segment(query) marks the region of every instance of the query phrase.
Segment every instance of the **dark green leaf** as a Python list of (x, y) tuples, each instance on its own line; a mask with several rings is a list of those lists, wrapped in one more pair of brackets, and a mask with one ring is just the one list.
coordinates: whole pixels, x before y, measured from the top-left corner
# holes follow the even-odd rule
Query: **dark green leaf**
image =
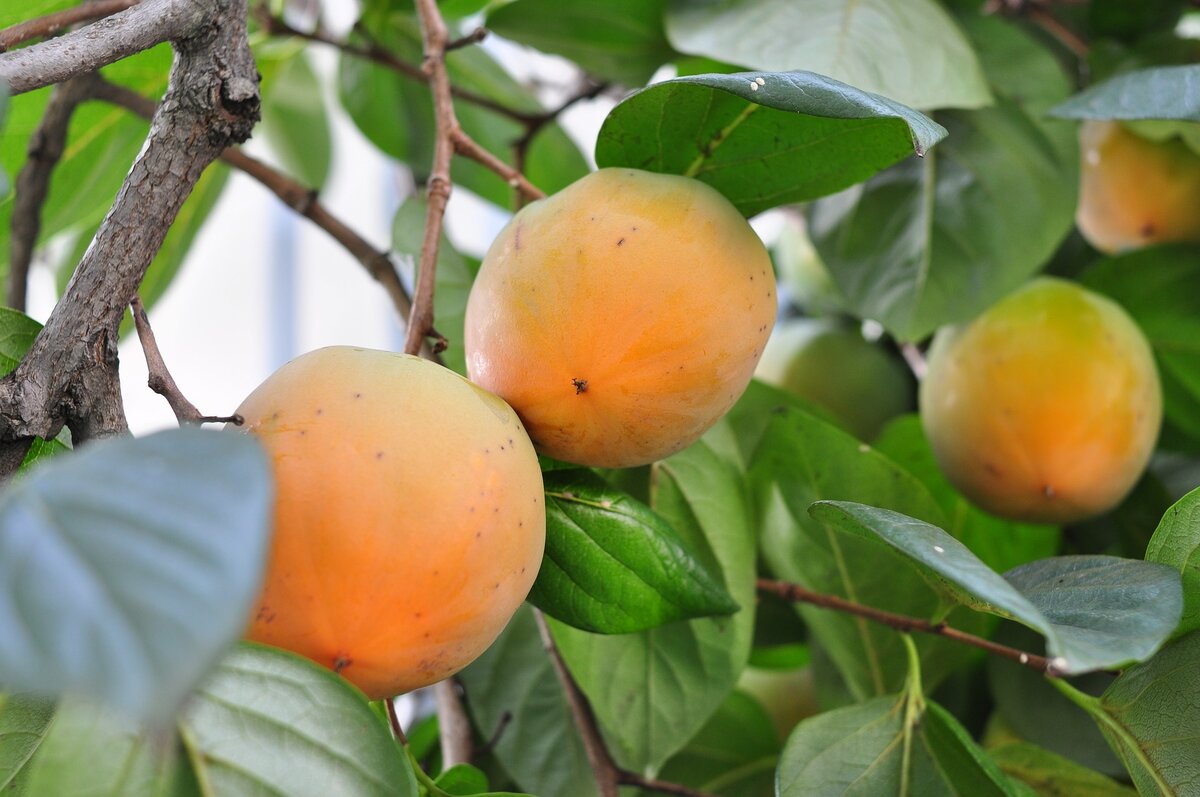
[(724, 797), (773, 797), (775, 768), (780, 754), (780, 743), (770, 718), (756, 700), (741, 691), (733, 691), (705, 725), (678, 754), (668, 761), (659, 774), (659, 779), (683, 784), (710, 794), (718, 794)]
[(1058, 528), (1016, 522), (995, 517), (974, 506), (946, 480), (934, 457), (923, 431), (919, 416), (912, 414), (899, 418), (888, 425), (874, 444), (877, 450), (916, 476), (934, 497), (951, 523), (945, 530), (959, 540), (994, 571), (1002, 572), (1024, 563), (1054, 555), (1058, 549), (1060, 534)]
[(715, 187), (748, 216), (779, 205), (811, 199), (839, 191), (914, 153), (922, 154), (945, 136), (945, 130), (927, 117), (896, 102), (809, 72), (745, 72), (689, 76), (655, 84), (629, 96), (611, 111), (600, 131), (595, 153), (598, 167), (619, 166), (691, 176)]
[[(465, 350), (463, 346), (466, 302), (474, 279), (474, 273), (467, 261), (453, 246), (443, 231), (439, 245), (436, 264), (434, 303), (434, 326), (448, 341), (448, 347), (442, 354), (443, 361), (448, 367), (462, 375), (466, 374)], [(396, 253), (411, 258), (414, 268), (419, 261), (425, 226), (428, 205), (423, 198), (413, 196), (406, 199), (397, 211), (393, 221), (392, 246)]]
[[(941, 522), (941, 511), (923, 486), (907, 472), (849, 434), (792, 406), (775, 411), (752, 463), (751, 476), (758, 513), (763, 558), (773, 575), (819, 592), (913, 616), (934, 616), (942, 606), (938, 594), (895, 553), (876, 542), (836, 533), (808, 515), (809, 504), (822, 499), (860, 499)], [(907, 672), (901, 635), (886, 626), (863, 622), (844, 614), (802, 605), (798, 608), (820, 648), (833, 660), (855, 699), (884, 695), (901, 688)], [(960, 646), (932, 636), (916, 640), (930, 688), (966, 659), (968, 653)]]
[(45, 737), (46, 731), (54, 712), (54, 704), (48, 699), (26, 695), (8, 695), (0, 693), (0, 793), (18, 792), (23, 772), (28, 762), (35, 754)]
[(51, 461), (18, 480), (0, 500), (0, 615), (9, 618), (0, 645), (0, 678), (9, 688), (85, 693), (142, 717), (160, 722), (172, 715), (199, 678), (242, 630), (260, 579), (266, 548), (272, 490), (269, 467), (257, 443), (244, 436), (182, 428), (145, 437), (93, 443), (82, 452)]
[(839, 797), (846, 794), (879, 795), (918, 795), (932, 797), (963, 795), (1005, 797), (1018, 794), (997, 766), (978, 748), (955, 718), (935, 703), (926, 704), (917, 696), (905, 694), (876, 698), (865, 703), (827, 712), (802, 722), (789, 739), (782, 756), (777, 779), (778, 797)]
[(648, 507), (611, 486), (588, 470), (554, 471), (545, 475), (547, 522), (546, 555), (529, 600), (551, 616), (577, 628), (602, 634), (623, 634), (647, 630), (675, 620), (735, 613), (739, 608), (721, 584), (700, 564), (673, 529)]
[(435, 782), (439, 788), (451, 795), (476, 795), (486, 791), (488, 787), (488, 781), (486, 775), (479, 769), (469, 764), (458, 764), (443, 772), (436, 778)]
[(810, 0), (804, 3), (776, 2), (772, 0), (725, 0), (703, 3), (674, 0), (667, 18), (669, 40), (681, 51), (742, 65), (747, 68), (772, 71), (809, 70), (917, 108), (976, 107), (988, 104), (990, 97), (973, 50), (948, 14), (932, 0)]
[(1029, 743), (1009, 744), (989, 752), (1002, 771), (1011, 778), (1022, 781), (1029, 786), (1041, 797), (1136, 797), (1136, 792), (1097, 772), (1082, 766), (1064, 757)]
[(1121, 74), (1093, 86), (1052, 109), (1050, 113), (1061, 118), (1084, 119), (1119, 119), (1123, 120), (1160, 119), (1200, 122), (1200, 64), (1181, 66), (1159, 67)]
[(669, 60), (673, 54), (663, 31), (663, 16), (666, 0), (610, 0), (600, 3), (589, 0), (518, 0), (493, 9), (487, 16), (486, 27), (499, 35), (546, 52), (563, 56), (575, 62), (587, 72), (601, 78), (610, 78), (630, 86), (639, 86), (646, 82), (660, 65)]
[(995, 107), (972, 112), (948, 112), (939, 116), (951, 135), (922, 161), (907, 161), (852, 189), (814, 204), (809, 214), (811, 238), (853, 314), (877, 320), (900, 340), (918, 340), (942, 325), (970, 319), (1043, 267), (1073, 225), (1077, 188), (1075, 160), (1065, 159), (1037, 125), (1013, 102), (1002, 98)]
[(1162, 382), (1166, 425), (1192, 440), (1200, 443), (1200, 246), (1166, 245), (1139, 250), (1105, 259), (1083, 274), (1081, 283), (1114, 299), (1132, 316), (1151, 343)]
[(614, 754), (625, 767), (637, 771), (656, 768), (682, 747), (708, 720), (733, 687), (748, 658), (754, 623), (754, 541), (746, 502), (744, 476), (718, 454), (712, 441), (724, 430), (721, 423), (698, 442), (655, 466), (651, 507), (666, 520), (711, 572), (722, 573), (726, 587), (742, 609), (730, 618), (709, 618), (673, 623), (636, 634), (613, 636), (595, 635), (555, 623), (553, 629), (563, 655), (607, 733)]
[(458, 675), (470, 697), (467, 706), (481, 735), (490, 739), (503, 724), (504, 731), (496, 737), (493, 753), (520, 787), (538, 795), (570, 795), (574, 797), (596, 797), (596, 785), (587, 757), (561, 686), (543, 646), (532, 610), (524, 606), (519, 610), (493, 645)]
[(949, 598), (973, 609), (1019, 622), (1042, 633), (1047, 639), (1046, 649), (1059, 673), (1077, 673), (1109, 668), (1149, 657), (1174, 629), (1182, 609), (1182, 595), (1177, 574), (1165, 565), (1107, 556), (1054, 557), (1020, 566), (1001, 577), (963, 545), (940, 528), (893, 511), (847, 502), (822, 501), (809, 508), (815, 518), (848, 534), (878, 538), (906, 556), (933, 587)]
[(1174, 504), (1164, 515), (1148, 545), (1145, 558), (1149, 561), (1161, 563), (1176, 568), (1181, 572), (1184, 596), (1184, 611), (1176, 633), (1181, 634), (1200, 628), (1200, 488), (1197, 488)]
[(262, 120), (255, 133), (262, 133), (285, 170), (311, 187), (319, 188), (325, 185), (331, 161), (331, 134), (321, 87), (302, 49), (286, 59), (262, 85)]

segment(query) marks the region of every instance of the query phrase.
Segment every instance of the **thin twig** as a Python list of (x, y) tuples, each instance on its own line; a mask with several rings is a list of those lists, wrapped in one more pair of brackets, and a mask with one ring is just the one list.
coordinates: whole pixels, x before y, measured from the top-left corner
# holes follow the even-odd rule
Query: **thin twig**
[(470, 46), (478, 43), (485, 39), (490, 32), (484, 27), (476, 27), (472, 32), (461, 37), (448, 42), (445, 47), (445, 51), (448, 52)]
[(395, 706), (393, 698), (386, 698), (384, 701), (385, 709), (390, 727), (394, 737), (403, 747), (408, 748), (408, 740), (399, 719)]
[(95, 73), (89, 73), (55, 86), (37, 127), (29, 141), (26, 160), (16, 178), (11, 223), (8, 306), (24, 312), (27, 299), (27, 278), (40, 231), (42, 209), (47, 197), (51, 177), (64, 151), (70, 122), (76, 108), (87, 96), (96, 77)]
[(529, 182), (520, 170), (509, 165), (477, 143), (460, 128), (455, 128), (452, 134), (453, 147), (456, 153), (475, 161), (499, 175), (523, 196), (529, 199), (540, 199), (545, 197), (545, 193)]
[(1001, 14), (1007, 16), (1024, 16), (1040, 27), (1079, 59), (1086, 59), (1089, 52), (1089, 44), (1056, 17), (1042, 0), (988, 0), (983, 9), (983, 14)]
[(514, 718), (512, 712), (506, 710), (500, 716), (491, 735), (478, 751), (481, 754), (487, 754), (492, 752), (498, 744), (504, 733)]
[(143, 349), (148, 371), (148, 385), (150, 389), (164, 397), (174, 413), (180, 426), (207, 423), (232, 423), (240, 426), (243, 422), (241, 415), (223, 416), (207, 416), (202, 414), (182, 393), (169, 371), (159, 349), (140, 296), (135, 296), (130, 304), (136, 330)]
[(550, 658), (554, 669), (566, 694), (568, 703), (580, 735), (597, 784), (599, 797), (618, 797), (621, 771), (614, 762), (601, 736), (591, 707), (569, 671), (554, 641), (544, 614), (535, 608), (533, 612), (537, 622), (544, 649)]
[(0, 52), (4, 52), (19, 44), (35, 39), (51, 36), (75, 24), (90, 22), (104, 18), (137, 4), (141, 0), (92, 0), (81, 5), (13, 25), (0, 31)]
[(914, 343), (904, 343), (899, 346), (901, 354), (916, 378), (919, 381), (924, 379), (928, 369), (926, 360), (920, 349)]
[(827, 609), (843, 612), (870, 620), (904, 632), (919, 632), (940, 636), (981, 649), (992, 654), (1006, 658), (1052, 677), (1062, 675), (1054, 659), (996, 643), (981, 637), (950, 627), (943, 622), (935, 623), (928, 620), (893, 613), (849, 601), (839, 597), (810, 591), (797, 584), (759, 578), (756, 585), (759, 592), (772, 594), (789, 601), (806, 603)]
[(457, 681), (453, 678), (448, 678), (434, 685), (434, 693), (438, 718), (441, 749), (444, 770), (458, 764), (469, 763), (474, 759), (474, 743), (470, 721), (463, 706)]
[(618, 780), (621, 785), (633, 786), (657, 792), (685, 797), (716, 797), (715, 795), (677, 783), (659, 780), (642, 776), (636, 773), (625, 770), (618, 770)]

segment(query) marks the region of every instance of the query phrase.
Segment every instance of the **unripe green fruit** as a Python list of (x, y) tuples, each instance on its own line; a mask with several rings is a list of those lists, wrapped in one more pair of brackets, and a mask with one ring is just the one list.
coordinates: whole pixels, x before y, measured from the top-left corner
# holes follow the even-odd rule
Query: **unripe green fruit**
[(921, 415), (931, 446), (946, 477), (974, 503), (997, 515), (1021, 521), (1067, 523), (1099, 514), (1118, 504), (1141, 475), (1154, 448), (1162, 416), (1161, 391), (1152, 352), (1142, 332), (1122, 308), (1110, 300), (1065, 280), (1040, 278), (1015, 291), (968, 325), (941, 330), (927, 355), (928, 371), (920, 390)]
[(917, 385), (906, 366), (879, 346), (864, 339), (858, 329), (832, 320), (796, 319), (776, 325), (756, 372), (756, 377), (827, 409), (848, 430), (864, 441), (873, 439), (888, 420), (913, 409)]

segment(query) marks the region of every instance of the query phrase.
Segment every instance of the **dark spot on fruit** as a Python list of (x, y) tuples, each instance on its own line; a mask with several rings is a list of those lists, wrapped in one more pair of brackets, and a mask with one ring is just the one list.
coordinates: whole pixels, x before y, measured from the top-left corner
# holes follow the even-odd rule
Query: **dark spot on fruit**
[(426, 632), (423, 634), (424, 638), (430, 638), (431, 635), (430, 632)]
[(1056, 496), (1056, 492), (1052, 485), (1048, 484), (1043, 486), (1043, 491), (1044, 495), (1048, 498), (1053, 498)]
[(377, 451), (375, 457), (377, 460), (381, 460), (384, 456), (384, 452), (380, 451)]
[(572, 384), (575, 388), (576, 395), (586, 392), (588, 389), (588, 380), (579, 378), (572, 379)]
[(1140, 235), (1145, 238), (1150, 238), (1156, 233), (1156, 229), (1153, 223), (1147, 222), (1139, 230)]
[(299, 430), (299, 435), (303, 437), (304, 436), (306, 436), (307, 432), (306, 430)]
[(361, 392), (357, 392), (352, 395), (356, 399), (361, 399), (363, 395)]
[(619, 247), (623, 245), (625, 239), (623, 237), (619, 239), (618, 240), (616, 244)]
[(414, 614), (414, 618), (419, 619), (423, 616), (421, 612), (415, 612)]
[(319, 408), (318, 407), (315, 411), (315, 415), (319, 416), (323, 415), (323, 409)]
[(340, 673), (353, 664), (353, 660), (343, 654), (335, 657), (333, 664), (333, 668), (335, 672)]
[(475, 534), (475, 538), (478, 539), (482, 538), (480, 537), (482, 536), (480, 531), (477, 531)]
[(1001, 477), (1002, 475), (1000, 468), (990, 461), (985, 461), (983, 465), (986, 471), (990, 474), (996, 477)]

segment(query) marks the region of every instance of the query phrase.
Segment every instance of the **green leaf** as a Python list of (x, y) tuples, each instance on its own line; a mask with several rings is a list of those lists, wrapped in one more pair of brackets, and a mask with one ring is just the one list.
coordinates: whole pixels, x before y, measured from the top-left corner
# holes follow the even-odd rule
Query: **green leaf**
[(743, 608), (730, 618), (709, 618), (673, 623), (636, 634), (603, 637), (554, 623), (554, 634), (564, 658), (588, 698), (618, 760), (635, 772), (656, 768), (681, 748), (707, 722), (733, 687), (748, 659), (754, 624), (754, 542), (748, 514), (743, 476), (718, 454), (711, 443), (720, 426), (687, 449), (654, 466), (652, 509), (672, 526), (711, 571), (723, 575), (726, 588)]
[[(339, 97), (357, 126), (383, 152), (408, 164), (419, 183), (427, 179), (431, 167), (435, 126), (432, 97), (424, 81), (350, 55), (341, 56), (339, 71)], [(452, 85), (522, 113), (537, 114), (543, 111), (541, 104), (480, 47), (465, 47), (447, 54), (446, 64)], [(589, 167), (576, 146), (557, 123), (545, 126), (530, 143), (523, 168), (527, 177), (550, 195), (587, 173)], [(480, 145), (509, 164), (513, 163), (513, 143), (522, 137), (527, 127), (511, 118), (461, 99), (455, 102), (456, 115), (464, 130)], [(423, 56), (418, 22), (412, 13), (366, 14), (360, 22), (372, 39), (415, 68)], [(492, 171), (469, 159), (456, 159), (452, 171), (453, 182), (504, 208), (512, 206), (513, 189)], [(357, 32), (350, 37), (359, 44), (366, 43)]]
[(979, 749), (955, 718), (935, 703), (927, 703), (905, 694), (875, 698), (862, 704), (833, 710), (801, 722), (788, 740), (778, 769), (777, 790), (778, 797), (839, 797), (848, 794), (875, 795), (918, 795), (925, 797), (968, 795), (975, 797), (1014, 795), (1018, 793), (996, 765)]
[(1021, 781), (1033, 788), (1040, 797), (1136, 797), (1136, 792), (1099, 773), (1075, 763), (1069, 759), (1029, 743), (1009, 744), (989, 752), (1002, 771), (1011, 778)]
[(874, 444), (875, 448), (918, 478), (936, 500), (949, 522), (945, 530), (960, 541), (994, 571), (1003, 572), (1023, 563), (1055, 555), (1061, 535), (1056, 527), (1015, 522), (995, 517), (974, 506), (950, 484), (937, 464), (925, 435), (918, 415), (910, 414), (897, 419), (888, 425)]
[(470, 698), (466, 705), (482, 737), (491, 738), (508, 718), (492, 749), (496, 757), (520, 787), (538, 795), (570, 795), (574, 797), (596, 797), (596, 787), (588, 759), (561, 686), (545, 650), (531, 609), (525, 606), (517, 612), (493, 645), (458, 675)]
[(947, 112), (938, 116), (951, 135), (922, 161), (907, 161), (852, 189), (814, 204), (809, 210), (810, 236), (853, 314), (878, 321), (899, 340), (920, 340), (938, 327), (972, 318), (1044, 266), (1073, 225), (1077, 188), (1075, 160), (1064, 158), (1037, 125), (1012, 100), (1000, 99), (995, 107), (971, 112)]
[(612, 79), (630, 86), (640, 86), (646, 82), (660, 65), (671, 59), (673, 52), (663, 30), (663, 16), (666, 0), (609, 0), (600, 4), (589, 0), (518, 0), (493, 9), (487, 16), (486, 27), (501, 36), (546, 52), (564, 56), (592, 75)]
[(1161, 563), (1176, 568), (1181, 572), (1184, 596), (1184, 606), (1182, 618), (1176, 631), (1180, 635), (1200, 628), (1200, 488), (1196, 488), (1174, 504), (1164, 515), (1148, 545), (1145, 558), (1149, 561)]
[(830, 78), (807, 72), (747, 72), (688, 76), (655, 84), (628, 96), (610, 112), (600, 131), (595, 156), (599, 167), (618, 166), (692, 176), (715, 187), (748, 216), (776, 206), (816, 198), (846, 188), (914, 153), (922, 154), (945, 136), (945, 129), (923, 115), (889, 99), (864, 92)]
[(85, 693), (145, 719), (160, 722), (172, 715), (203, 673), (242, 631), (260, 580), (267, 544), (271, 496), (270, 467), (256, 442), (244, 436), (181, 428), (140, 438), (96, 442), (81, 451), (32, 470), (8, 489), (0, 501), (0, 613), (8, 632), (0, 640), (0, 680), (12, 689)]
[(486, 775), (479, 769), (469, 764), (458, 764), (442, 772), (435, 780), (436, 785), (441, 789), (451, 795), (476, 795), (488, 790), (488, 781)]
[(926, 109), (946, 107), (972, 108), (988, 104), (991, 98), (973, 50), (948, 14), (932, 0), (811, 0), (802, 4), (767, 0), (724, 0), (702, 3), (674, 0), (667, 17), (668, 39), (682, 52), (705, 56), (755, 69), (770, 71), (806, 70), (826, 75), (856, 87), (891, 98), (912, 107)]
[(321, 86), (303, 50), (282, 62), (262, 87), (262, 120), (256, 132), (262, 133), (285, 170), (309, 186), (317, 188), (324, 186), (328, 176), (332, 154), (331, 133)]
[(1195, 784), (1200, 781), (1200, 667), (1200, 632), (1193, 632), (1168, 645), (1151, 660), (1130, 668), (1114, 681), (1099, 699), (1077, 692), (1060, 683), (1056, 683), (1068, 696), (1093, 716), (1109, 743), (1121, 758), (1141, 794), (1169, 797), (1194, 793)]
[(54, 704), (45, 698), (26, 695), (7, 695), (0, 692), (0, 793), (18, 792), (22, 772), (43, 741), (46, 730), (54, 713)]
[(701, 730), (690, 740), (685, 748), (667, 762), (658, 776), (660, 780), (682, 784), (710, 794), (719, 794), (723, 797), (773, 797), (775, 771), (780, 752), (780, 743), (770, 718), (764, 709), (755, 699), (743, 692), (734, 690), (726, 699)]
[(809, 508), (814, 518), (847, 534), (879, 539), (907, 557), (927, 581), (944, 596), (973, 609), (1024, 624), (1046, 636), (1048, 655), (1055, 657), (1055, 670), (1069, 674), (1109, 668), (1147, 658), (1171, 635), (1182, 609), (1182, 595), (1177, 574), (1164, 565), (1107, 556), (1056, 557), (1025, 564), (1001, 576), (978, 559), (968, 548), (940, 528), (893, 511), (849, 502), (822, 501)]
[[(770, 571), (779, 578), (798, 583), (811, 590), (913, 616), (931, 617), (942, 607), (938, 594), (896, 554), (875, 542), (837, 533), (808, 515), (809, 504), (822, 499), (860, 499), (941, 522), (941, 510), (917, 479), (876, 451), (840, 429), (794, 407), (780, 407), (773, 416), (751, 465), (751, 481), (759, 514), (762, 555)], [(806, 605), (797, 606), (817, 643), (831, 657), (856, 700), (883, 695), (899, 690), (907, 674), (902, 637), (892, 629), (846, 615)], [(916, 641), (930, 688), (967, 659), (969, 651), (946, 640), (929, 636)]]
[(1151, 343), (1162, 382), (1166, 426), (1192, 441), (1200, 443), (1200, 290), (1200, 246), (1166, 245), (1143, 249), (1104, 259), (1080, 276), (1084, 285), (1114, 299), (1131, 315)]
[(603, 634), (621, 634), (642, 631), (676, 620), (735, 613), (739, 607), (722, 585), (703, 567), (672, 528), (650, 508), (611, 486), (589, 471), (577, 470), (546, 473), (547, 552), (528, 600), (551, 616), (576, 628)]
[(1082, 119), (1119, 119), (1124, 120), (1161, 119), (1200, 122), (1200, 63), (1191, 65), (1150, 68), (1121, 74), (1093, 86), (1051, 109), (1050, 114), (1061, 118)]
[[(446, 366), (462, 375), (466, 375), (466, 366), (464, 344), (465, 308), (477, 267), (473, 269), (467, 259), (456, 250), (443, 230), (439, 245), (436, 263), (434, 306), (434, 325), (438, 332), (447, 338), (448, 348), (441, 355)], [(423, 197), (411, 196), (402, 203), (393, 220), (392, 235), (392, 247), (397, 254), (411, 258), (415, 273), (422, 246), (428, 206)]]

